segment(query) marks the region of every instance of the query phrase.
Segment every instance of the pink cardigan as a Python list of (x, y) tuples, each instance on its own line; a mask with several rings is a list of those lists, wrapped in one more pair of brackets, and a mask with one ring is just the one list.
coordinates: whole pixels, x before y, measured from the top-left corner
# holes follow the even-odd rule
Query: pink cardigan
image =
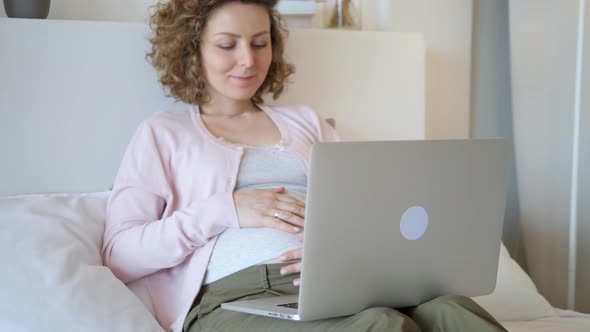
[[(197, 107), (192, 107), (186, 112), (160, 112), (144, 121), (135, 132), (122, 161), (107, 207), (103, 252), (104, 262), (120, 280), (126, 283), (140, 279), (142, 284), (147, 288), (156, 317), (166, 331), (180, 331), (191, 304), (200, 289), (217, 235), (229, 227), (240, 227), (232, 196), (242, 154), (242, 147), (225, 142), (214, 137), (207, 129), (202, 121)], [(282, 137), (277, 147), (290, 153), (300, 161), (307, 174), (311, 147), (314, 142), (339, 140), (335, 130), (310, 109), (304, 106), (271, 107), (258, 105), (273, 121), (280, 131)]]

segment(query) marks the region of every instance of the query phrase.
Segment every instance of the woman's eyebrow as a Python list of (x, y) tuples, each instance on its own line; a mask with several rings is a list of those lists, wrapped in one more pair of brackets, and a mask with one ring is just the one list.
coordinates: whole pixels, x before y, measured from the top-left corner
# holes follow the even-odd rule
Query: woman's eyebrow
[[(227, 32), (220, 32), (215, 34), (216, 35), (227, 35), (233, 37), (240, 37), (240, 35), (238, 34)], [(253, 35), (253, 37), (257, 37), (265, 34), (269, 34), (271, 33), (267, 31), (263, 31), (258, 33), (257, 33)]]

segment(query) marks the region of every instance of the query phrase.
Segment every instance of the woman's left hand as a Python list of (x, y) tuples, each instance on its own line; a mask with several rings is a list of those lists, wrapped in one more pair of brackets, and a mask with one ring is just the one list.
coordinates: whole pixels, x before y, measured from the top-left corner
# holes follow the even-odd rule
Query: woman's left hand
[[(280, 256), (280, 260), (284, 262), (301, 259), (303, 252), (303, 248), (297, 248), (284, 253)], [(301, 261), (293, 264), (282, 267), (280, 271), (281, 275), (287, 275), (301, 272)], [(293, 286), (300, 286), (300, 278), (293, 279)], [(301, 234), (298, 239), (301, 244), (305, 240)]]

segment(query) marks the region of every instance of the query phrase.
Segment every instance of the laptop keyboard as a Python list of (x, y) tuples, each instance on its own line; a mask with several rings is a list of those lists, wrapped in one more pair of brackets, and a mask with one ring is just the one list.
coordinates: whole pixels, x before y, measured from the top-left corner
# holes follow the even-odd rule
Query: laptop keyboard
[(296, 301), (295, 303), (291, 303), (281, 304), (277, 305), (277, 306), (289, 308), (296, 309), (298, 309), (298, 304)]

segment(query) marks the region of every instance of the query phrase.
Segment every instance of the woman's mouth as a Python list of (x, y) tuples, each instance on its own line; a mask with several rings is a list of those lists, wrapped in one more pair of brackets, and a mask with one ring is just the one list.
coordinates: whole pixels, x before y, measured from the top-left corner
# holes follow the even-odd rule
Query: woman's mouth
[(256, 76), (230, 76), (231, 78), (236, 80), (237, 81), (241, 83), (247, 83), (252, 81), (255, 77)]

